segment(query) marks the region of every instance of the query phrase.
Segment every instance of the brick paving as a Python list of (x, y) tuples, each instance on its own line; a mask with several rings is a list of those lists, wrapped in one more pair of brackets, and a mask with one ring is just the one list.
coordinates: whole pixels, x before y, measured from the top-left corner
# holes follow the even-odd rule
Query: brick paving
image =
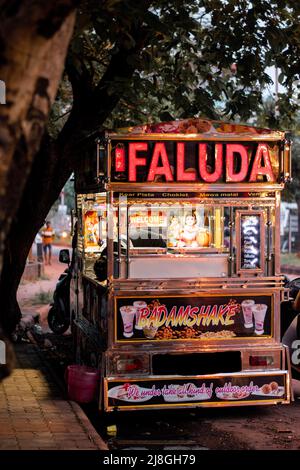
[(16, 346), (17, 363), (12, 375), (0, 383), (0, 450), (106, 450), (107, 447), (77, 404), (64, 399), (62, 392), (47, 366), (42, 361), (35, 348), (28, 344), (21, 344)]

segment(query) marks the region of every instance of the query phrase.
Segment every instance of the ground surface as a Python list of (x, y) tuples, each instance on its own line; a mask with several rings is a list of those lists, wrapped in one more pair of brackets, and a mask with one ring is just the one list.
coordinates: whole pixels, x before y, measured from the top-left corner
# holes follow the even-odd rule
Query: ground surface
[[(96, 407), (94, 405), (82, 407), (100, 434), (106, 441), (111, 449), (120, 448), (169, 448), (247, 449), (300, 449), (300, 400), (296, 397), (295, 402), (290, 405), (263, 407), (248, 407), (234, 408), (164, 411), (138, 412), (111, 414), (105, 417), (100, 417)], [(66, 267), (57, 261), (58, 247), (53, 260), (53, 265), (45, 267), (45, 279), (32, 284), (22, 283), (19, 290), (18, 297), (24, 313), (40, 313), (42, 330), (42, 336), (34, 335), (40, 347), (40, 354), (62, 383), (65, 367), (72, 362), (72, 339), (70, 335), (58, 336), (52, 334), (48, 328), (46, 318), (50, 306), (36, 303), (40, 299), (46, 300), (48, 295), (40, 295), (41, 292), (48, 292), (53, 290), (59, 275)], [(299, 385), (295, 381), (294, 386), (296, 395), (300, 395)], [(45, 348), (45, 338), (49, 341)]]
[(37, 350), (31, 343), (19, 343), (15, 348), (17, 359), (16, 367), (11, 375), (0, 383), (0, 449), (5, 450), (63, 450), (68, 449), (76, 450), (83, 449), (98, 450), (105, 449), (105, 444), (87, 420), (85, 415), (76, 403), (67, 401), (63, 391), (60, 387)]

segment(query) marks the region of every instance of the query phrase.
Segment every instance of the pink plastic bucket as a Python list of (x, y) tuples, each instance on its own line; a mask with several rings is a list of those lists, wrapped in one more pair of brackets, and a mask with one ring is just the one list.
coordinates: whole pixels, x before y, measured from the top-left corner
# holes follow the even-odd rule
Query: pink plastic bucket
[(91, 367), (79, 365), (68, 365), (66, 372), (66, 379), (68, 387), (68, 395), (70, 399), (80, 403), (89, 403), (95, 400), (97, 388), (99, 380), (99, 373), (97, 369)]

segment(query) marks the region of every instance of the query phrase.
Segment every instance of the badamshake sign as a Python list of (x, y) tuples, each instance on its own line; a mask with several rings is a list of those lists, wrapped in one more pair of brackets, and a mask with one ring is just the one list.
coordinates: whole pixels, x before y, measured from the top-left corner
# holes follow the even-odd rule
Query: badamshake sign
[(258, 338), (272, 335), (273, 327), (272, 323), (273, 315), (273, 296), (267, 293), (254, 295), (240, 294), (208, 296), (202, 295), (188, 296), (160, 296), (155, 298), (150, 296), (136, 297), (117, 297), (115, 301), (115, 340), (119, 342), (174, 341), (196, 341), (233, 339), (241, 337)]

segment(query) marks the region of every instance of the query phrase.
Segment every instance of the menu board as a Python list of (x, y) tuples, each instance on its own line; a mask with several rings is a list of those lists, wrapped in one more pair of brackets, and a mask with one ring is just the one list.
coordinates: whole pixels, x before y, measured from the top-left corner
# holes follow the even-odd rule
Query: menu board
[(256, 212), (251, 211), (247, 212), (239, 212), (238, 215), (237, 231), (238, 235), (237, 240), (237, 249), (238, 253), (237, 260), (238, 265), (236, 270), (239, 272), (245, 271), (256, 272), (262, 271), (264, 267), (264, 237), (263, 216), (262, 212)]
[(261, 246), (260, 231), (260, 215), (242, 215), (241, 218), (241, 269), (260, 269), (261, 267), (260, 251)]

